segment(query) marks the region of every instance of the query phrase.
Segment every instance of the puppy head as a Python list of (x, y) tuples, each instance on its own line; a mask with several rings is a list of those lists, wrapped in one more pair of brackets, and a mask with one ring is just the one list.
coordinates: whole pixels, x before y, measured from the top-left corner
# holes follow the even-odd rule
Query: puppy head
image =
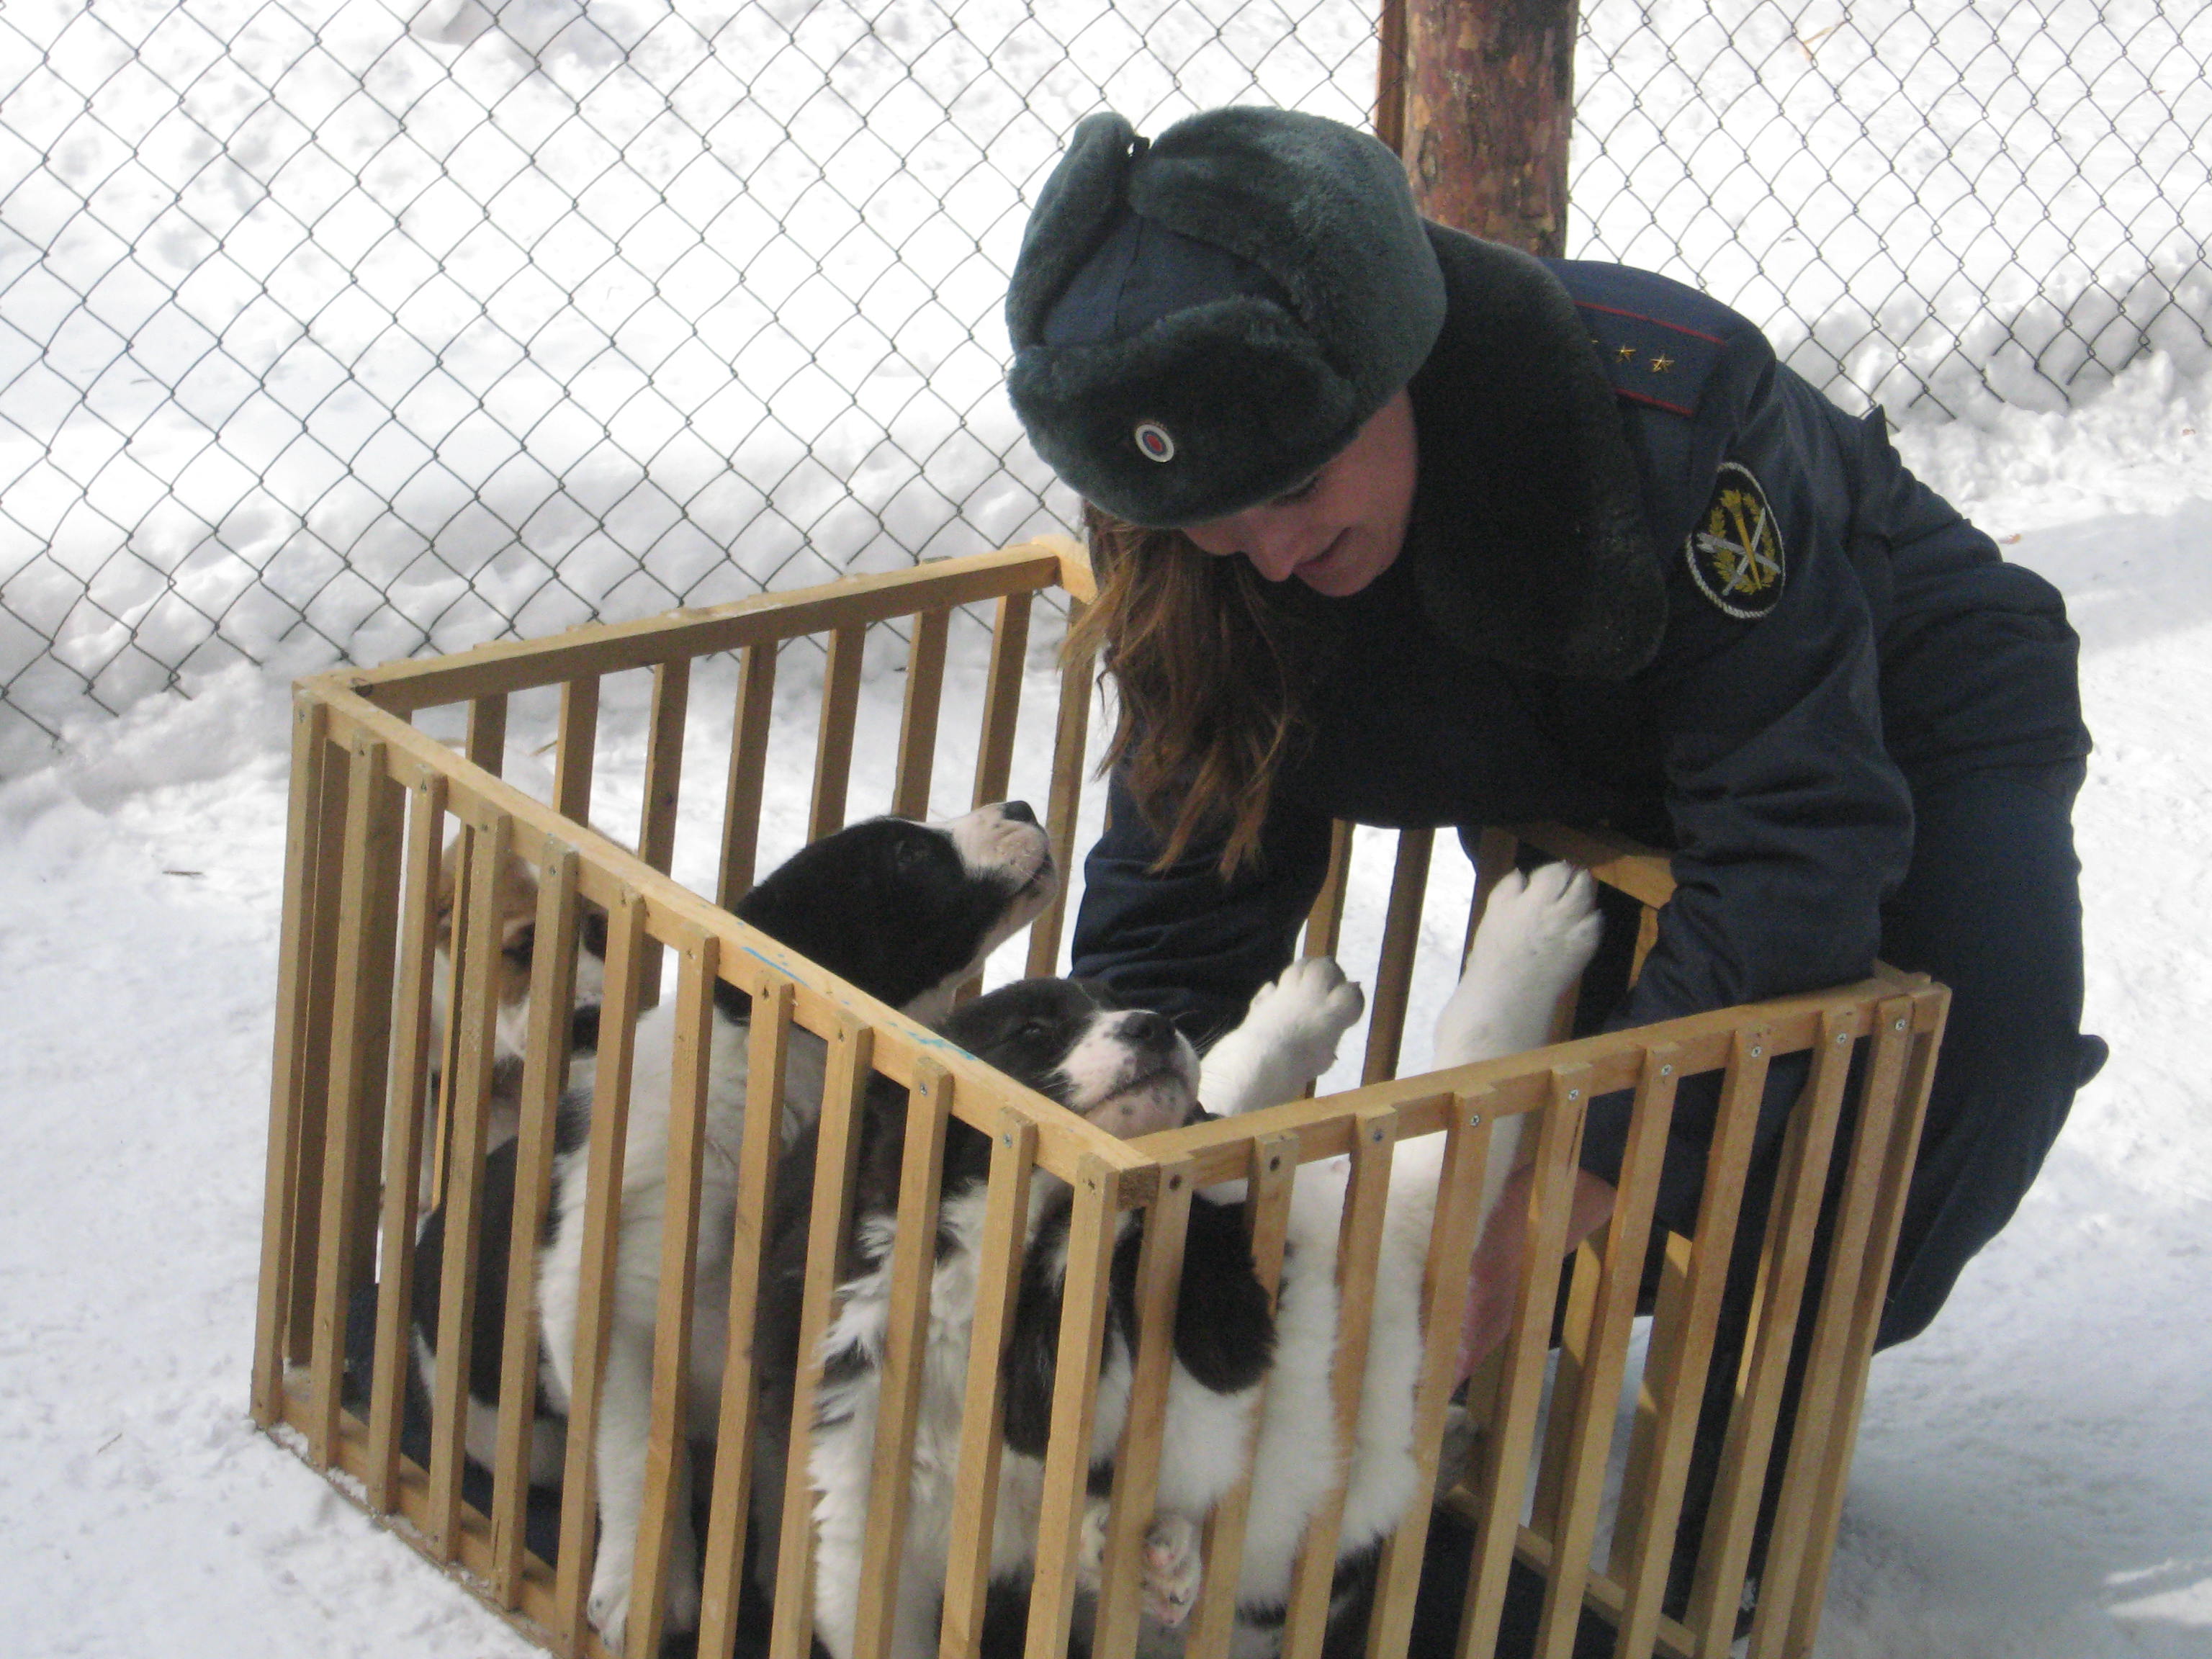
[[(527, 1035), (530, 985), (534, 954), (538, 884), (531, 866), (511, 852), (501, 867), (495, 896), (500, 957), (493, 969), (497, 1001), (496, 1043), (502, 1058), (520, 1059)], [(597, 1012), (604, 997), (604, 961), (606, 947), (605, 920), (602, 913), (587, 907), (580, 919), (580, 939), (575, 988), (574, 1047), (595, 1047)], [(435, 902), (434, 1007), (441, 1031), (451, 997), (451, 963), (463, 839), (458, 837), (445, 848), (441, 860)]]
[[(494, 982), (501, 1013), (526, 1006), (538, 888), (533, 872), (520, 857), (510, 853), (501, 867), (495, 897), (501, 956), (494, 971)], [(456, 922), (455, 909), (465, 837), (458, 837), (446, 848), (441, 860), (436, 894), (435, 933), (441, 995), (446, 975), (449, 973)]]
[(954, 1012), (943, 1025), (944, 1035), (963, 1048), (1119, 1137), (1128, 1138), (1182, 1125), (1196, 1114), (1199, 1060), (1191, 1045), (1163, 1015), (1125, 1006), (1103, 986), (1086, 981), (1035, 979), (1016, 982), (975, 1000)]
[(934, 825), (885, 817), (855, 823), (803, 848), (738, 901), (737, 915), (869, 994), (927, 1023), (942, 1018), (957, 986), (979, 969), (988, 953), (1041, 913), (1058, 889), (1048, 837), (1026, 804), (1009, 801)]

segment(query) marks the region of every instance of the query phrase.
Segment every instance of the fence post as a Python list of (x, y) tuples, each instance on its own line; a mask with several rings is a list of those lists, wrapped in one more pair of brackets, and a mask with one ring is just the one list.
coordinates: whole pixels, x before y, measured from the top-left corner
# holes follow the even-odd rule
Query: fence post
[(1405, 158), (1417, 204), (1425, 217), (1541, 255), (1559, 256), (1565, 249), (1568, 150), (1573, 114), (1572, 67), (1578, 15), (1576, 0), (1382, 0), (1376, 131)]

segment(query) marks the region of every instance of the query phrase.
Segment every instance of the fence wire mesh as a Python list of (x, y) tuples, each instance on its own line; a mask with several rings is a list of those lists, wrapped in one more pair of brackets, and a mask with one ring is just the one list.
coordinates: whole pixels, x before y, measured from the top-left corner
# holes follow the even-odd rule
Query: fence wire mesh
[[(1149, 130), (1212, 104), (1266, 100), (1365, 121), (1376, 81), (1375, 0), (782, 0), (672, 6), (647, 0), (11, 0), (0, 13), (0, 757), (21, 760), (78, 713), (110, 710), (233, 661), (367, 661), (702, 603), (983, 547), (1068, 522), (1073, 505), (1023, 444), (1002, 393), (1002, 289), (1030, 200), (1076, 118), (1110, 105)], [(1847, 399), (1957, 409), (1991, 397), (2050, 404), (2150, 348), (2205, 350), (2212, 8), (2069, 0), (2014, 6), (1589, 1), (1578, 52), (1572, 252), (1660, 268), (1708, 288), (1766, 325), (1794, 364)]]

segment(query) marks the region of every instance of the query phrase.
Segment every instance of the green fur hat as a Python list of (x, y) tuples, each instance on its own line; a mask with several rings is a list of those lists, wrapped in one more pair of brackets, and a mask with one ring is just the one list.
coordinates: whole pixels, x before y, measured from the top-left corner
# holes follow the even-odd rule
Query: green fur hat
[(1008, 392), (1034, 447), (1066, 484), (1108, 513), (1139, 525), (1181, 527), (1225, 516), (1293, 489), (1341, 448), (1425, 362), (1445, 318), (1444, 281), (1395, 155), (1374, 137), (1334, 121), (1275, 108), (1226, 107), (1186, 118), (1149, 143), (1110, 112), (1081, 121), (1030, 218), (1005, 312), (1015, 353)]

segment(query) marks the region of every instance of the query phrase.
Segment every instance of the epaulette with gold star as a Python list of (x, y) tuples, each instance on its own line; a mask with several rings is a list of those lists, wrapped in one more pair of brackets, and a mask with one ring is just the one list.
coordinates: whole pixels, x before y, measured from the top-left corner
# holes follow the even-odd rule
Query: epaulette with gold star
[(1678, 414), (1694, 414), (1699, 395), (1725, 343), (1718, 335), (1629, 309), (1578, 299), (1577, 312), (1618, 395)]

